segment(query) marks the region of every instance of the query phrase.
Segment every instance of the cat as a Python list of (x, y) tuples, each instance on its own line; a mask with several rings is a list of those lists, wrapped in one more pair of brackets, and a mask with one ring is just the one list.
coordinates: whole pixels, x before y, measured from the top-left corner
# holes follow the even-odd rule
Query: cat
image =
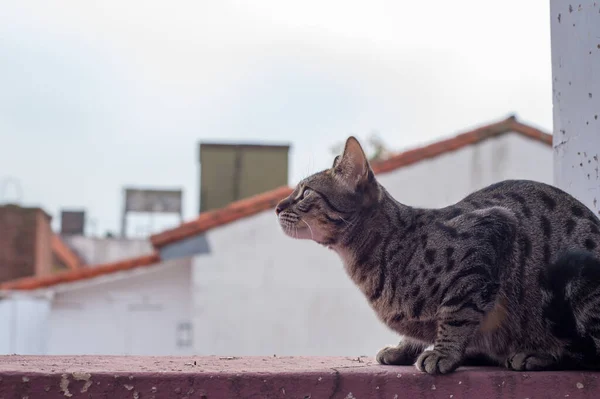
[(299, 182), (292, 193), (277, 204), (275, 212), (283, 232), (294, 239), (310, 239), (335, 251), (341, 259), (348, 275), (364, 295), (381, 322), (403, 337), (398, 346), (384, 347), (376, 356), (377, 362), (384, 365), (415, 365), (418, 370), (431, 374), (447, 374), (475, 359), (517, 371), (600, 368), (600, 220), (583, 204), (567, 193), (553, 186), (528, 180), (505, 180), (476, 191), (455, 204), (439, 209), (412, 208), (395, 200), (377, 180), (360, 144), (355, 137), (348, 137), (342, 155), (335, 157), (332, 167), (314, 174)]

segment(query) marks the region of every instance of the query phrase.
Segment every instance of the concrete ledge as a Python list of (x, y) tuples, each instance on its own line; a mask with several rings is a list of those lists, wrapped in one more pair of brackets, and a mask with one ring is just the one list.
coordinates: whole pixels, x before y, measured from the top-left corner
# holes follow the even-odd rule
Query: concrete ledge
[(494, 368), (460, 369), (455, 374), (434, 377), (419, 373), (412, 367), (378, 366), (369, 358), (269, 357), (228, 358), (210, 357), (185, 358), (179, 357), (114, 357), (100, 356), (54, 357), (0, 356), (0, 398), (34, 399), (39, 398), (101, 398), (112, 399), (187, 398), (212, 399), (231, 398), (358, 399), (443, 398), (448, 399), (471, 398), (600, 398), (600, 373), (574, 372), (549, 372), (531, 373), (511, 372)]

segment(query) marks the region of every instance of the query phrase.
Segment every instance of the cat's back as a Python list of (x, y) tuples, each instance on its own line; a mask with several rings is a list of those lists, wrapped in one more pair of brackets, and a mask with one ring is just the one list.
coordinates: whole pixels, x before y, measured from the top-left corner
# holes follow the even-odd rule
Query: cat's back
[(536, 216), (544, 215), (558, 219), (575, 218), (592, 219), (595, 223), (600, 223), (599, 219), (589, 209), (573, 196), (554, 186), (540, 182), (528, 180), (505, 180), (487, 186), (470, 194), (457, 204), (470, 205), (476, 208), (482, 208), (492, 206), (504, 206), (526, 219)]
[(573, 196), (558, 188), (548, 184), (529, 180), (506, 180), (491, 185), (472, 193), (455, 205), (469, 210), (480, 209), (496, 206), (504, 207), (511, 210), (517, 218), (521, 232), (532, 242), (549, 247), (552, 255), (562, 250), (569, 249), (587, 249), (600, 255), (600, 219), (588, 208)]

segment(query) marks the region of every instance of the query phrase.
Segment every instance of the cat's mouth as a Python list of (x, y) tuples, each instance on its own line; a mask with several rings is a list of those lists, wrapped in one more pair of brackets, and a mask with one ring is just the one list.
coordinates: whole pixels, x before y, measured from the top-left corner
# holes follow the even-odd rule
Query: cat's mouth
[(296, 223), (291, 223), (279, 220), (279, 223), (284, 233), (290, 237), (297, 239), (312, 239), (311, 231), (307, 225), (303, 226), (304, 222), (300, 221)]
[(300, 227), (294, 226), (296, 227), (283, 227), (285, 234), (293, 238), (298, 239), (310, 239), (311, 237), (309, 229), (305, 227)]
[(322, 232), (318, 229), (314, 229), (309, 222), (302, 219), (297, 214), (280, 214), (278, 217), (278, 221), (280, 226), (286, 235), (295, 239), (306, 239), (314, 241), (319, 244), (330, 248), (334, 241), (322, 235)]
[(313, 231), (309, 224), (294, 214), (281, 213), (278, 217), (278, 221), (280, 226), (286, 235), (293, 238), (298, 239), (311, 239), (316, 241), (314, 235)]

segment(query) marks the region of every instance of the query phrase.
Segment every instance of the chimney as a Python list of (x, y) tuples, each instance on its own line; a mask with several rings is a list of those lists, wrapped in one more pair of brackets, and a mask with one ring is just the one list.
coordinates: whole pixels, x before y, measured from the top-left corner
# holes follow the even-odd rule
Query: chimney
[(51, 273), (52, 259), (51, 238), (53, 233), (50, 225), (51, 217), (40, 208), (26, 208), (15, 205), (0, 206), (0, 282), (23, 277), (47, 275)]
[(77, 235), (84, 235), (85, 229), (85, 210), (61, 210), (61, 221), (60, 234), (64, 236)]
[(290, 144), (252, 144), (200, 143), (199, 148), (200, 174), (200, 188), (199, 209), (200, 213), (226, 206), (232, 202), (250, 197), (288, 184), (288, 163)]

